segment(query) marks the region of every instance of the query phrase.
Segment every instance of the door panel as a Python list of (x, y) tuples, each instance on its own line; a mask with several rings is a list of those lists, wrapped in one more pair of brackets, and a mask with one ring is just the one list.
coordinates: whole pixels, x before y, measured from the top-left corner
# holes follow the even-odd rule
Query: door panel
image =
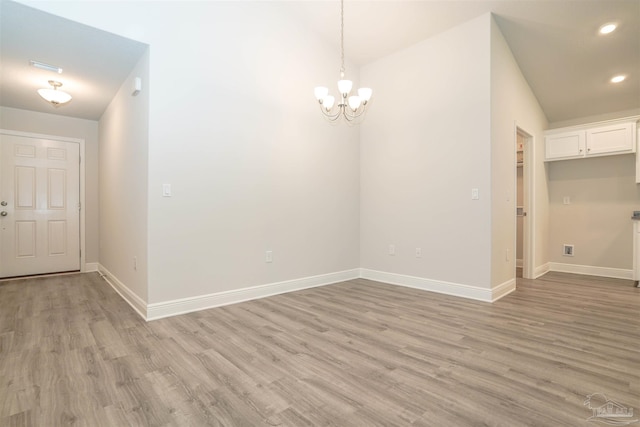
[(15, 191), (16, 199), (15, 203), (16, 209), (25, 210), (34, 210), (36, 207), (36, 177), (35, 168), (31, 167), (15, 167)]
[(16, 257), (20, 258), (31, 257), (36, 257), (36, 225), (35, 221), (16, 221), (15, 231), (16, 241)]
[(79, 168), (79, 144), (48, 139), (9, 135), (0, 135), (0, 199), (6, 203), (0, 210), (6, 212), (6, 216), (0, 216), (0, 277), (7, 277), (80, 270)]
[(66, 176), (66, 171), (59, 169), (48, 169), (48, 209), (66, 209), (66, 185), (67, 181)]

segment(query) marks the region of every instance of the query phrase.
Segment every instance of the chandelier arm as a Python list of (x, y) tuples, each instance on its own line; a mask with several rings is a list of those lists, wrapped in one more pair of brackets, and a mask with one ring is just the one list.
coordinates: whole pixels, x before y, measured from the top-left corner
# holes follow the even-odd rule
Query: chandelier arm
[(345, 117), (349, 120), (353, 120), (358, 118), (364, 115), (366, 108), (367, 107), (363, 105), (360, 109), (360, 107), (355, 111), (350, 110), (345, 108)]
[(339, 108), (337, 112), (333, 114), (332, 115), (329, 111), (328, 113), (325, 108), (320, 104), (320, 109), (323, 114), (329, 121), (333, 122), (337, 120), (340, 116), (342, 112), (342, 108)]
[(345, 121), (348, 125), (356, 124), (360, 123), (359, 117), (360, 119), (361, 115), (356, 116), (350, 115), (346, 112), (348, 111), (344, 111), (343, 114)]

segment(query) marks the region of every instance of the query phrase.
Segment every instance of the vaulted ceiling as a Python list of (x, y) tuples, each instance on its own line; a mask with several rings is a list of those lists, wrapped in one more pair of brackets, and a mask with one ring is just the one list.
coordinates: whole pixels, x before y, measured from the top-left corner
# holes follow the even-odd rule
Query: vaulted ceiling
[[(550, 122), (554, 122), (640, 108), (640, 0), (558, 0), (440, 1), (424, 0), (389, 1), (345, 0), (345, 45), (347, 58), (356, 65), (364, 65), (488, 12), (492, 12), (525, 76)], [(97, 120), (119, 86), (146, 48), (144, 44), (72, 22), (14, 2), (2, 0), (0, 18), (0, 103), (6, 106)], [(299, 19), (339, 49), (339, 2), (334, 0), (281, 2), (293, 19)], [(76, 96), (69, 105), (54, 109), (37, 96), (35, 90), (52, 77), (50, 73), (28, 66), (31, 59), (64, 67), (65, 87)], [(598, 34), (599, 27), (606, 22), (618, 22), (618, 29), (609, 35)], [(618, 74), (628, 75), (624, 82), (612, 85), (610, 78)]]

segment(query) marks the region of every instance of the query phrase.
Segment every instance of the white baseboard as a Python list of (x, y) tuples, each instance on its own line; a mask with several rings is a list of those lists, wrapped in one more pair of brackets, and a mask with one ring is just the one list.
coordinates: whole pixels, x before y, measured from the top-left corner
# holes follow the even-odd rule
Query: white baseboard
[(492, 297), (491, 302), (494, 302), (515, 291), (516, 289), (516, 278), (513, 278), (491, 289), (491, 295)]
[(147, 305), (145, 301), (137, 295), (103, 266), (98, 263), (98, 270), (102, 275), (103, 277), (120, 296), (144, 319), (148, 321), (147, 312)]
[(542, 276), (550, 271), (550, 263), (545, 263), (545, 264), (538, 266), (534, 269), (533, 275), (533, 279), (536, 279)]
[(85, 263), (85, 267), (83, 272), (87, 272), (85, 273), (91, 272), (95, 272), (99, 271), (99, 263), (95, 262), (91, 262), (93, 263)]
[(362, 268), (360, 271), (360, 277), (366, 279), (373, 280), (385, 283), (445, 294), (455, 296), (488, 302), (492, 302), (502, 297), (515, 290), (515, 279), (510, 280), (492, 289), (441, 281), (433, 280), (417, 277), (366, 269)]
[(98, 263), (98, 270), (117, 293), (144, 319), (149, 321), (207, 309), (271, 296), (361, 278), (373, 280), (385, 283), (487, 302), (494, 302), (512, 292), (516, 290), (516, 279), (511, 279), (491, 289), (455, 283), (433, 280), (417, 277), (366, 269), (355, 269), (245, 288), (149, 304), (142, 299), (103, 266)]
[(332, 273), (251, 287), (180, 299), (146, 305), (146, 320), (153, 320), (221, 306), (233, 304), (280, 294), (355, 279), (359, 277), (359, 268), (340, 272)]
[(549, 262), (549, 271), (561, 272), (586, 275), (633, 280), (633, 270), (629, 269), (624, 269), (601, 267), (580, 265), (561, 263)]

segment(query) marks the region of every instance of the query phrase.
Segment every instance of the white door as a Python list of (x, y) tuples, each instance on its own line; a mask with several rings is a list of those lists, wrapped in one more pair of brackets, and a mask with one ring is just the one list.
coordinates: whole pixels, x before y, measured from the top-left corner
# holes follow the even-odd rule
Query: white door
[(80, 270), (79, 171), (79, 144), (42, 138), (8, 135), (0, 135), (0, 278)]

